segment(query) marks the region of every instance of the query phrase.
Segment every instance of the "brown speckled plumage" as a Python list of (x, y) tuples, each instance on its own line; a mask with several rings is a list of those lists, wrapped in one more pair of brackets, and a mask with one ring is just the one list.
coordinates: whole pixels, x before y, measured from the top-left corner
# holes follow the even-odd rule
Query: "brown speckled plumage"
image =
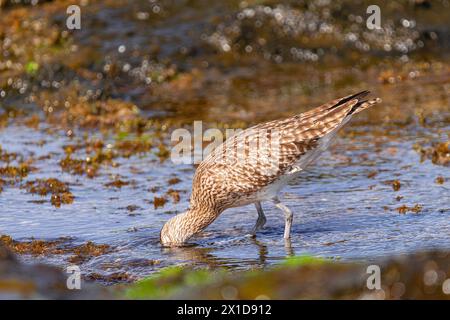
[(265, 217), (260, 205), (261, 201), (273, 201), (285, 214), (286, 223), (285, 230), (285, 238), (289, 238), (292, 219), (292, 212), (278, 200), (277, 195), (281, 188), (294, 178), (310, 163), (320, 155), (330, 144), (337, 131), (355, 114), (379, 102), (381, 99), (363, 100), (369, 92), (365, 91), (334, 100), (307, 112), (285, 119), (262, 123), (237, 133), (215, 149), (201, 162), (195, 173), (189, 210), (170, 219), (162, 228), (160, 237), (162, 245), (182, 245), (192, 236), (201, 231), (214, 221), (225, 209), (255, 203), (258, 213), (258, 220), (253, 230), (253, 234), (265, 224)]

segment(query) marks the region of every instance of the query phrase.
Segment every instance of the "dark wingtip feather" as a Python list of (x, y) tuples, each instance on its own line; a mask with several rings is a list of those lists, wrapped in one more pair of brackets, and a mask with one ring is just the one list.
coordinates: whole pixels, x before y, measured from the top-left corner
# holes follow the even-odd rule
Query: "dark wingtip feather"
[(330, 110), (340, 106), (352, 100), (356, 99), (358, 100), (363, 98), (369, 94), (371, 92), (367, 90), (365, 90), (360, 92), (343, 98), (333, 105), (328, 108), (328, 110)]
[(370, 92), (371, 91), (365, 90), (350, 96), (340, 101), (339, 104), (340, 105), (349, 101), (356, 99), (358, 100), (363, 98), (367, 96)]

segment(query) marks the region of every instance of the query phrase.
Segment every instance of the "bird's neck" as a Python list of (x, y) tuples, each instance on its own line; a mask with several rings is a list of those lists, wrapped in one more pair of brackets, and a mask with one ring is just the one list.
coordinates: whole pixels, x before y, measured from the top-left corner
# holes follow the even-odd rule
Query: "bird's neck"
[(207, 208), (199, 208), (197, 209), (191, 209), (186, 212), (184, 217), (185, 221), (189, 226), (188, 230), (189, 229), (192, 233), (192, 235), (197, 233), (203, 230), (208, 226), (218, 217), (219, 213), (214, 210)]

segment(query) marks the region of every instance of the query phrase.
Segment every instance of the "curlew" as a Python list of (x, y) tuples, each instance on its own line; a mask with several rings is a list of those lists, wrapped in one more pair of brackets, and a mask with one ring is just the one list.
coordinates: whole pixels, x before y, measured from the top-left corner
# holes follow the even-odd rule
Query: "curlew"
[(160, 234), (161, 244), (167, 246), (178, 246), (184, 244), (187, 240), (207, 227), (226, 209), (255, 203), (258, 216), (256, 223), (252, 230), (253, 235), (264, 226), (266, 219), (261, 206), (261, 201), (271, 201), (283, 212), (285, 221), (284, 238), (289, 239), (293, 216), (292, 211), (279, 200), (278, 195), (283, 187), (296, 177), (330, 145), (338, 130), (348, 122), (353, 115), (381, 101), (379, 98), (368, 100), (364, 99), (370, 92), (365, 91), (340, 98), (301, 114), (289, 118), (262, 123), (242, 131), (229, 138), (222, 144), (214, 149), (199, 165), (194, 176), (189, 208), (186, 212), (177, 215), (165, 223)]

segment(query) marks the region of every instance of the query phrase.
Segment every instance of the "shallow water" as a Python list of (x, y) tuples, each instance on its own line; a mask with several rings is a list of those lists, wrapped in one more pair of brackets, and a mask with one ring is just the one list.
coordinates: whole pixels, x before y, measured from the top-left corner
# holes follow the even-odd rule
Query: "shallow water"
[[(371, 136), (370, 127), (357, 127), (366, 133), (353, 137), (341, 136), (329, 152), (299, 178), (297, 183), (284, 189), (281, 197), (294, 213), (291, 247), (286, 247), (282, 238), (284, 223), (281, 212), (269, 203), (263, 205), (268, 220), (265, 228), (253, 239), (247, 235), (256, 220), (256, 211), (253, 205), (227, 210), (203, 233), (191, 241), (192, 246), (172, 249), (162, 248), (159, 243), (159, 231), (164, 222), (174, 214), (186, 208), (194, 168), (189, 165), (175, 165), (169, 160), (161, 164), (148, 156), (134, 157), (120, 162), (121, 166), (117, 168), (105, 167), (102, 175), (92, 180), (62, 172), (51, 159), (39, 168), (39, 172), (31, 174), (27, 179), (54, 176), (68, 183), (75, 198), (75, 203), (56, 208), (49, 203), (37, 204), (29, 202), (42, 197), (32, 195), (20, 188), (6, 188), (0, 197), (1, 211), (0, 217), (1, 233), (11, 235), (15, 240), (70, 238), (73, 243), (92, 242), (111, 245), (115, 251), (94, 258), (83, 264), (81, 269), (87, 274), (93, 272), (106, 275), (115, 272), (127, 272), (132, 279), (144, 276), (162, 267), (183, 263), (199, 266), (221, 266), (238, 269), (265, 266), (276, 263), (287, 256), (305, 254), (344, 259), (367, 259), (399, 253), (411, 252), (427, 248), (450, 248), (450, 213), (448, 184), (436, 184), (434, 180), (439, 175), (449, 178), (449, 169), (427, 161), (420, 163), (418, 153), (411, 148), (417, 141), (417, 131), (412, 135), (405, 134), (402, 138), (388, 139)], [(2, 132), (0, 143), (5, 150), (33, 152), (36, 157), (53, 152), (57, 155), (67, 138), (59, 138), (22, 127), (10, 126)], [(151, 199), (150, 187), (159, 186), (164, 190), (168, 179), (176, 175), (182, 181), (172, 187), (182, 191), (180, 203), (174, 204), (169, 201), (163, 208), (155, 209), (146, 200)], [(123, 180), (136, 180), (134, 186), (124, 186), (119, 190), (105, 188), (103, 184), (109, 182), (111, 175), (121, 175)], [(26, 260), (49, 262), (66, 266), (65, 256), (22, 256)], [(394, 209), (404, 204), (411, 206), (419, 203), (424, 208), (418, 213), (400, 214)], [(30, 135), (48, 141), (42, 146), (31, 146), (27, 144)], [(383, 182), (397, 178), (401, 183), (400, 191), (394, 191), (391, 185)], [(159, 260), (153, 267), (138, 262), (146, 260)], [(140, 209), (130, 213), (124, 208), (136, 204)], [(141, 173), (131, 175), (129, 167), (138, 167)], [(379, 173), (372, 178), (366, 176), (375, 170)], [(442, 138), (442, 134), (435, 133), (436, 138)], [(396, 196), (404, 196), (399, 202)], [(441, 129), (449, 130), (448, 126)]]

